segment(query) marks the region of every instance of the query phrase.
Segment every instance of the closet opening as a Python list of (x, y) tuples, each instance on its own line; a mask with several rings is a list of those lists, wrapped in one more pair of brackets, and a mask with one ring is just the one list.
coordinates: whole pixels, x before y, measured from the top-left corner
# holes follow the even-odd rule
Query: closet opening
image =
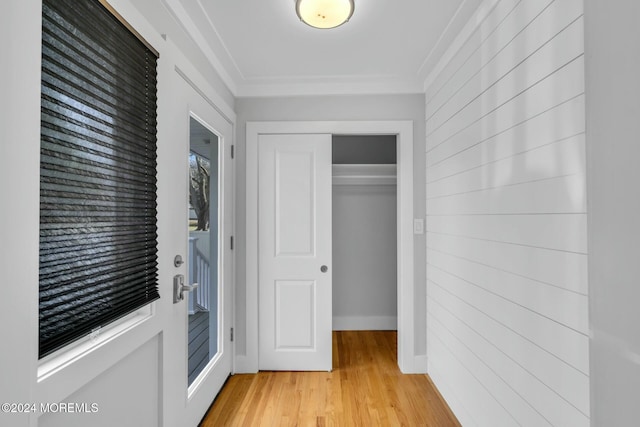
[[(414, 152), (413, 121), (289, 121), (246, 122), (246, 168), (247, 172), (246, 225), (246, 303), (242, 318), (246, 318), (246, 353), (236, 356), (236, 372), (254, 372), (260, 369), (260, 364), (263, 359), (260, 352), (260, 338), (265, 335), (261, 332), (258, 316), (260, 302), (265, 300), (260, 298), (260, 225), (259, 205), (260, 171), (260, 148), (271, 135), (325, 135), (325, 144), (331, 144), (332, 136), (383, 135), (395, 135), (396, 171), (396, 278), (396, 340), (394, 351), (398, 367), (402, 373), (426, 373), (427, 361), (425, 356), (415, 354), (416, 328), (418, 324), (416, 316), (416, 292), (414, 280)], [(333, 329), (333, 311), (327, 307), (328, 311), (322, 312), (330, 318), (323, 328), (325, 334)], [(332, 164), (331, 153), (325, 153), (324, 164), (328, 166)], [(360, 152), (368, 154), (374, 150), (367, 144)], [(329, 238), (333, 237), (332, 227), (325, 228)], [(339, 258), (331, 254), (331, 265)], [(332, 179), (330, 167), (327, 176), (323, 179)], [(333, 199), (332, 188), (325, 188)], [(335, 268), (330, 268), (332, 276)], [(385, 247), (391, 242), (385, 242)]]
[(333, 185), (332, 190), (333, 205), (332, 209), (333, 281), (333, 331), (397, 331), (397, 230), (396, 135), (333, 135), (332, 140)]

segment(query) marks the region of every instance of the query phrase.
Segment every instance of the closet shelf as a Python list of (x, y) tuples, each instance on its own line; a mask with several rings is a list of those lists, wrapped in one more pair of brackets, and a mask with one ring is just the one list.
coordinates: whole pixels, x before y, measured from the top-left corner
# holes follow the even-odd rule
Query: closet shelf
[(334, 164), (332, 167), (333, 185), (396, 185), (396, 164)]

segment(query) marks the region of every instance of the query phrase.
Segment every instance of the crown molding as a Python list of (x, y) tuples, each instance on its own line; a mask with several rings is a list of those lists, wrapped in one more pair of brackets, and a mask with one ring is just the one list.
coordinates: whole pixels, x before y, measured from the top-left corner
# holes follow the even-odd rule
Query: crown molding
[[(459, 20), (464, 19), (462, 16), (463, 12), (468, 6), (469, 0), (463, 0), (446, 26), (433, 47), (428, 53), (418, 69), (417, 74), (422, 77), (423, 81), (427, 76), (428, 72), (426, 68), (433, 57), (438, 63), (438, 59), (434, 57), (439, 49), (443, 44), (446, 41), (450, 40), (450, 37), (447, 37), (447, 33), (452, 29)], [(446, 53), (447, 46), (443, 49)]]
[(395, 78), (378, 78), (367, 76), (333, 78), (295, 79), (288, 80), (280, 79), (269, 81), (241, 82), (235, 95), (239, 98), (258, 97), (301, 96), (342, 95), (359, 95), (376, 94), (380, 95), (391, 94), (410, 94), (423, 93), (422, 85), (418, 79), (411, 81)]
[(238, 90), (238, 80), (231, 75), (224, 66), (218, 55), (216, 54), (207, 41), (205, 36), (200, 32), (188, 13), (180, 3), (179, 0), (161, 0), (166, 9), (172, 17), (197, 46), (205, 56), (211, 65), (218, 74), (231, 93), (235, 96)]
[(458, 51), (462, 48), (469, 38), (484, 22), (489, 15), (501, 0), (483, 0), (469, 20), (458, 34), (432, 69), (427, 75), (423, 82), (422, 92), (426, 92), (440, 74), (455, 56)]
[[(414, 76), (377, 76), (373, 75), (312, 77), (286, 76), (270, 78), (248, 77), (243, 75), (204, 9), (201, 0), (195, 0), (194, 4), (199, 13), (203, 15), (212, 31), (203, 33), (180, 0), (162, 0), (162, 4), (173, 18), (203, 54), (234, 97), (242, 98), (255, 97), (337, 95), (390, 94), (411, 94), (424, 93), (426, 88), (435, 78), (459, 48), (454, 49), (450, 46), (431, 72), (427, 74), (426, 68), (431, 60), (437, 56), (441, 46), (451, 39), (449, 33), (456, 22), (467, 16), (462, 12), (471, 4), (470, 0), (464, 0), (448, 23), (433, 49), (428, 53)], [(469, 22), (478, 22), (478, 17), (494, 6), (500, 0), (484, 0)], [(453, 40), (461, 45), (459, 35)], [(464, 26), (463, 34), (469, 25)]]

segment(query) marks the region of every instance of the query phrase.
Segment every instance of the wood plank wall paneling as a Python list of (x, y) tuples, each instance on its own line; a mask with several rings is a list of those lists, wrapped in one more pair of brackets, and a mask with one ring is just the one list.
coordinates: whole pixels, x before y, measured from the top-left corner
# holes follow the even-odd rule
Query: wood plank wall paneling
[(500, 0), (485, 16), (478, 16), (468, 24), (477, 26), (470, 36), (451, 47), (456, 50), (426, 88), (426, 164), (428, 360), (431, 377), (463, 425), (589, 426), (589, 389), (584, 87), (583, 0)]

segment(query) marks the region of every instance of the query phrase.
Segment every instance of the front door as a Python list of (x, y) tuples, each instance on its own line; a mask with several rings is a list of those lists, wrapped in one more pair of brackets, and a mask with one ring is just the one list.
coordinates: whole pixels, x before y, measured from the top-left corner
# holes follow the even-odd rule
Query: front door
[(260, 135), (259, 140), (259, 328), (259, 369), (264, 370), (317, 370), (330, 371), (332, 367), (332, 311), (331, 234), (332, 226), (331, 187), (331, 134), (285, 134), (279, 135)]
[(230, 242), (233, 228), (233, 173), (231, 153), (233, 126), (187, 82), (178, 78), (172, 103), (175, 119), (171, 124), (171, 131), (176, 135), (167, 162), (171, 163), (172, 184), (174, 191), (171, 197), (172, 215), (168, 217), (177, 249), (177, 254), (183, 259), (172, 266), (173, 286), (183, 287), (182, 298), (175, 299), (175, 295), (166, 295), (174, 300), (171, 317), (165, 337), (165, 369), (164, 385), (167, 397), (167, 425), (195, 426), (199, 423), (232, 370), (231, 322), (233, 266)]

